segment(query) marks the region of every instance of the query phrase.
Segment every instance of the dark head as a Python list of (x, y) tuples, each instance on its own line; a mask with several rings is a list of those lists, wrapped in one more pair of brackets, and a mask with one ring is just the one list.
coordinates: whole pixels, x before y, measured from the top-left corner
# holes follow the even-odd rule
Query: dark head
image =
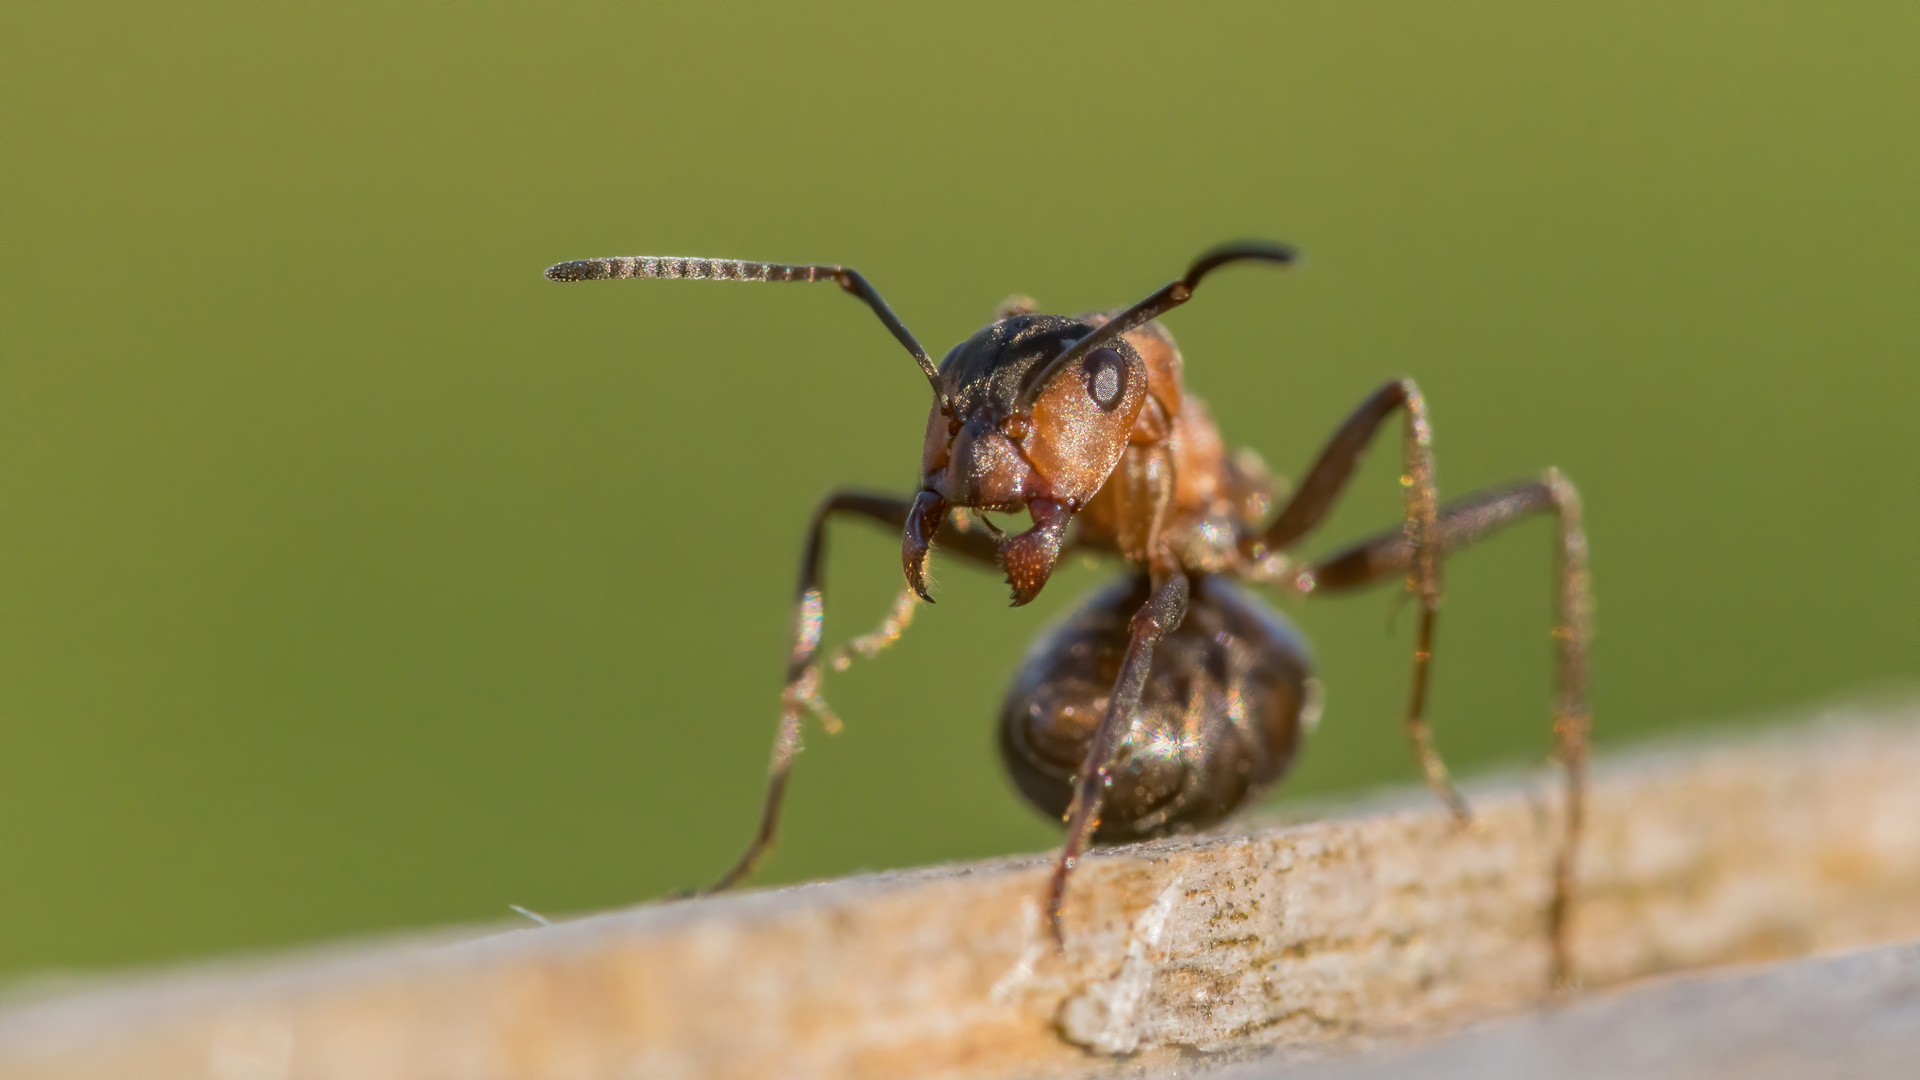
[(1077, 365), (1051, 373), (1047, 385), (1030, 394), (1032, 404), (1022, 404), (1024, 382), (1096, 327), (1090, 323), (1048, 315), (1022, 314), (989, 325), (950, 351), (938, 369), (949, 390), (947, 403), (936, 403), (930, 413), (922, 455), (922, 488), (957, 506), (1008, 512), (1024, 510), (1031, 499), (1043, 499), (1078, 506), (1093, 494), (1115, 466), (1147, 395), (1146, 365), (1124, 338), (1089, 353)]
[(1145, 362), (1122, 337), (1084, 354), (1077, 363), (1049, 366), (1097, 328), (1093, 323), (1047, 315), (1019, 314), (992, 323), (950, 351), (938, 368), (946, 393), (931, 408), (922, 451), (921, 490), (903, 541), (903, 563), (910, 582), (924, 595), (923, 567), (929, 540), (950, 507), (963, 507), (1011, 513), (1026, 510), (1033, 514), (1034, 528), (1005, 542), (1002, 551), (1016, 605), (1032, 599), (1049, 574), (1071, 515), (1096, 493), (1118, 463), (1148, 391)]

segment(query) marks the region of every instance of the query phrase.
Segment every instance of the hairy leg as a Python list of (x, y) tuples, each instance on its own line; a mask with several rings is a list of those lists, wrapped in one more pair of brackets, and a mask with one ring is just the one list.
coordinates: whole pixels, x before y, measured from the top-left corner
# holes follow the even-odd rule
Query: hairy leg
[[(1556, 694), (1553, 723), (1557, 755), (1566, 771), (1565, 831), (1554, 864), (1553, 895), (1547, 915), (1552, 945), (1552, 980), (1557, 987), (1571, 985), (1573, 976), (1569, 939), (1573, 907), (1577, 849), (1583, 825), (1585, 776), (1590, 711), (1588, 701), (1588, 654), (1592, 633), (1592, 606), (1588, 554), (1578, 491), (1556, 470), (1549, 470), (1541, 479), (1491, 490), (1451, 503), (1439, 512), (1439, 548), (1442, 555), (1489, 537), (1516, 520), (1547, 512), (1557, 519), (1555, 623), (1552, 632), (1556, 648)], [(1294, 588), (1304, 593), (1336, 593), (1356, 589), (1405, 573), (1415, 558), (1414, 548), (1402, 533), (1387, 533), (1357, 544), (1299, 573)]]
[[(747, 877), (774, 841), (787, 782), (795, 756), (801, 748), (801, 719), (803, 712), (813, 712), (830, 732), (841, 726), (819, 691), (820, 671), (817, 660), (823, 632), (824, 600), (825, 528), (833, 516), (858, 516), (902, 529), (913, 505), (910, 499), (856, 492), (837, 492), (825, 499), (814, 512), (801, 562), (786, 684), (782, 694), (781, 716), (771, 755), (766, 796), (757, 832), (738, 862), (706, 892), (723, 891)], [(936, 540), (950, 551), (991, 564), (996, 560), (997, 546), (992, 539), (950, 526), (943, 527)], [(882, 627), (889, 643), (906, 624), (901, 617), (893, 627)], [(865, 637), (850, 646), (858, 652)]]
[(1067, 836), (1050, 880), (1045, 908), (1056, 944), (1065, 944), (1062, 923), (1066, 883), (1097, 827), (1106, 792), (1113, 780), (1113, 764), (1128, 735), (1150, 673), (1153, 648), (1167, 634), (1178, 628), (1185, 615), (1190, 588), (1186, 573), (1162, 541), (1162, 530), (1175, 488), (1174, 463), (1166, 447), (1132, 448), (1109, 483), (1125, 484), (1135, 507), (1129, 516), (1138, 523), (1135, 535), (1122, 534), (1120, 544), (1128, 559), (1147, 562), (1154, 592), (1131, 620), (1129, 643), (1106, 709), (1082, 760), (1066, 817)]
[(1463, 823), (1471, 816), (1435, 747), (1425, 714), (1440, 588), (1440, 570), (1437, 547), (1438, 517), (1431, 430), (1423, 395), (1411, 379), (1399, 379), (1382, 386), (1361, 403), (1334, 434), (1276, 519), (1264, 532), (1243, 541), (1242, 551), (1256, 567), (1300, 540), (1320, 524), (1338, 501), (1361, 457), (1382, 425), (1397, 411), (1404, 416), (1402, 487), (1405, 491), (1404, 524), (1400, 534), (1408, 546), (1404, 567), (1407, 589), (1419, 600), (1420, 610), (1409, 695), (1403, 722), (1411, 747), (1427, 783)]
[(1067, 880), (1095, 831), (1106, 792), (1113, 780), (1112, 764), (1127, 734), (1143, 694), (1156, 644), (1183, 620), (1190, 591), (1186, 575), (1175, 572), (1132, 618), (1130, 639), (1112, 695), (1076, 777), (1075, 792), (1067, 813), (1067, 839), (1056, 861), (1047, 896), (1046, 911), (1056, 943), (1064, 942), (1061, 921)]

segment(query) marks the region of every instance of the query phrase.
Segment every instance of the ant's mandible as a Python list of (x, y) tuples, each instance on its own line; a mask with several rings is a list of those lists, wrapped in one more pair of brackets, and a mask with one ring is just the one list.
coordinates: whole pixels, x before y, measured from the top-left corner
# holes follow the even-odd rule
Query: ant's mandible
[[(918, 491), (911, 499), (857, 492), (833, 493), (814, 512), (801, 562), (795, 623), (764, 809), (755, 838), (715, 890), (743, 880), (772, 843), (805, 711), (834, 731), (840, 724), (819, 694), (825, 522), (834, 514), (861, 516), (903, 530), (902, 564), (908, 588), (879, 630), (855, 639), (832, 659), (836, 670), (895, 641), (926, 594), (925, 563), (933, 546), (1004, 570), (1016, 607), (1040, 593), (1062, 552), (1073, 547), (1118, 554), (1129, 573), (1035, 643), (1002, 707), (999, 747), (1019, 790), (1042, 811), (1065, 819), (1067, 835), (1049, 883), (1045, 907), (1057, 942), (1068, 876), (1089, 844), (1134, 841), (1212, 825), (1283, 775), (1320, 705), (1305, 642), (1288, 622), (1234, 583), (1248, 580), (1299, 596), (1339, 593), (1399, 577), (1420, 608), (1405, 729), (1426, 780), (1463, 824), (1470, 812), (1450, 781), (1424, 718), (1443, 557), (1533, 513), (1557, 518), (1555, 750), (1566, 771), (1565, 833), (1554, 866), (1548, 921), (1554, 982), (1571, 977), (1568, 935), (1576, 847), (1582, 824), (1591, 603), (1578, 493), (1557, 471), (1439, 505), (1425, 398), (1409, 378), (1376, 389), (1340, 426), (1277, 515), (1265, 521), (1276, 486), (1254, 454), (1229, 455), (1203, 403), (1183, 388), (1181, 354), (1156, 318), (1186, 302), (1208, 273), (1234, 262), (1292, 263), (1290, 246), (1243, 241), (1202, 254), (1181, 277), (1124, 311), (1067, 317), (1036, 313), (1023, 297), (1007, 302), (994, 321), (951, 350), (938, 367), (868, 281), (853, 268), (685, 258), (599, 258), (560, 263), (545, 272), (554, 282), (639, 278), (758, 282), (832, 282), (865, 302), (913, 357), (933, 389)], [(1302, 562), (1287, 554), (1328, 515), (1373, 436), (1397, 411), (1403, 418), (1404, 525), (1320, 561)], [(1010, 537), (967, 510), (1030, 514), (1033, 527)]]

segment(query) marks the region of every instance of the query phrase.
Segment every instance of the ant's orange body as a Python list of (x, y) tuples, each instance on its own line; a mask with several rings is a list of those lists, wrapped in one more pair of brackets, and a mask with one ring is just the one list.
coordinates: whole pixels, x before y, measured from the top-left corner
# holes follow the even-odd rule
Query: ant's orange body
[[(1591, 605), (1578, 495), (1558, 471), (1442, 506), (1437, 502), (1426, 401), (1411, 380), (1392, 381), (1369, 396), (1339, 428), (1278, 515), (1265, 522), (1275, 488), (1255, 457), (1229, 455), (1202, 402), (1183, 389), (1181, 354), (1156, 318), (1185, 302), (1212, 269), (1242, 260), (1289, 264), (1294, 251), (1271, 243), (1241, 243), (1210, 250), (1176, 280), (1125, 311), (1069, 318), (1035, 313), (1025, 300), (1013, 302), (936, 366), (865, 278), (847, 267), (673, 258), (607, 258), (561, 263), (546, 272), (556, 282), (619, 278), (833, 282), (865, 301), (914, 357), (934, 390), (917, 493), (912, 499), (848, 492), (832, 494), (815, 512), (803, 558), (782, 714), (759, 833), (716, 890), (744, 879), (773, 840), (804, 712), (838, 726), (819, 693), (824, 527), (833, 514), (863, 516), (902, 529), (906, 592), (882, 628), (848, 646), (867, 656), (897, 638), (926, 589), (924, 566), (932, 546), (1003, 568), (1017, 606), (1039, 594), (1063, 551), (1076, 547), (1115, 553), (1130, 567), (1129, 577), (1098, 595), (1035, 646), (1008, 693), (999, 741), (1018, 788), (1039, 808), (1065, 818), (1068, 833), (1049, 885), (1046, 908), (1057, 941), (1068, 876), (1089, 843), (1141, 839), (1213, 824), (1282, 776), (1319, 706), (1305, 643), (1286, 621), (1233, 583), (1237, 579), (1313, 596), (1400, 578), (1421, 607), (1405, 727), (1426, 779), (1463, 823), (1469, 815), (1433, 745), (1424, 716), (1442, 557), (1524, 516), (1547, 511), (1558, 518), (1556, 737), (1568, 778), (1566, 825), (1548, 917), (1556, 982), (1566, 980), (1574, 850), (1580, 832), (1587, 725), (1586, 664)], [(1314, 563), (1295, 562), (1287, 553), (1325, 518), (1376, 431), (1396, 412), (1404, 417), (1404, 526)], [(1028, 512), (1033, 527), (1009, 537), (967, 511)]]

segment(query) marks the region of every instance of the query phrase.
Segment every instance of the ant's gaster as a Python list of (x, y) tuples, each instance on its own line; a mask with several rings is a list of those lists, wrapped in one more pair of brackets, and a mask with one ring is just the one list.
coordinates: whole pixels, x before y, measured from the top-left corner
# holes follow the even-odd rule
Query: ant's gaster
[[(1398, 578), (1420, 606), (1405, 729), (1425, 779), (1464, 824), (1470, 811), (1452, 785), (1424, 718), (1443, 557), (1533, 513), (1557, 518), (1556, 752), (1566, 771), (1566, 814), (1546, 918), (1556, 985), (1572, 975), (1568, 940), (1576, 846), (1582, 825), (1591, 603), (1578, 493), (1557, 471), (1439, 505), (1425, 398), (1409, 378), (1376, 389), (1340, 426), (1278, 514), (1266, 520), (1276, 486), (1253, 454), (1228, 455), (1203, 403), (1183, 389), (1181, 353), (1156, 318), (1187, 301), (1206, 274), (1235, 261), (1293, 262), (1291, 247), (1246, 241), (1206, 252), (1181, 277), (1124, 311), (1064, 317), (1037, 313), (1031, 299), (1011, 297), (992, 323), (952, 349), (938, 367), (865, 278), (851, 268), (683, 258), (603, 258), (560, 263), (545, 272), (555, 282), (635, 278), (834, 283), (867, 303), (918, 364), (934, 393), (922, 451), (919, 489), (910, 499), (851, 491), (832, 494), (814, 511), (801, 561), (796, 616), (765, 805), (756, 836), (715, 890), (744, 879), (772, 843), (805, 712), (839, 728), (819, 691), (824, 527), (832, 515), (862, 516), (901, 530), (906, 591), (882, 625), (832, 657), (836, 670), (895, 641), (928, 593), (924, 569), (932, 547), (1004, 570), (1016, 607), (1039, 595), (1063, 551), (1076, 548), (1117, 554), (1128, 573), (1035, 643), (1004, 700), (998, 742), (1017, 787), (1041, 811), (1064, 818), (1067, 834), (1049, 883), (1045, 909), (1058, 942), (1069, 874), (1088, 845), (1145, 839), (1213, 825), (1283, 775), (1319, 710), (1319, 687), (1299, 632), (1235, 582), (1260, 583), (1300, 597), (1335, 594)], [(1314, 563), (1289, 554), (1329, 513), (1373, 436), (1396, 413), (1402, 417), (1404, 524)], [(1032, 527), (1008, 537), (971, 511), (1024, 512)]]

